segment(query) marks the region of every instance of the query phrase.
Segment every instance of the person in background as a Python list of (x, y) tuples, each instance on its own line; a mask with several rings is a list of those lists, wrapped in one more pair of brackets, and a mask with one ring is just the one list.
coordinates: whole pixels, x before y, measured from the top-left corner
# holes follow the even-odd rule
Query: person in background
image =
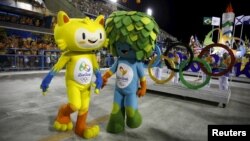
[(100, 65), (101, 61), (101, 52), (99, 51), (97, 51), (96, 55), (97, 61), (100, 67), (101, 63)]
[(58, 58), (57, 53), (56, 51), (55, 51), (51, 53), (51, 63), (50, 67), (54, 66), (57, 61)]
[(36, 60), (39, 59), (35, 56), (37, 56), (37, 42), (35, 41), (31, 41), (30, 44), (31, 55), (30, 60), (30, 66), (31, 68), (35, 68), (37, 65)]
[(8, 63), (8, 59), (6, 55), (6, 46), (4, 41), (5, 37), (1, 36), (0, 37), (0, 71), (4, 70)]
[(24, 66), (25, 68), (29, 68), (30, 66), (30, 58), (31, 52), (30, 47), (31, 49), (30, 43), (32, 39), (30, 38), (26, 38), (28, 39), (23, 42), (23, 47), (25, 48), (23, 48)]

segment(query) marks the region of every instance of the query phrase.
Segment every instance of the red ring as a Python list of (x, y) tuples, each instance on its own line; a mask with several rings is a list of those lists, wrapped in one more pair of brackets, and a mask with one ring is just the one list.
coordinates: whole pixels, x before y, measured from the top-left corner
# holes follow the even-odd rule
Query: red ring
[(233, 67), (235, 63), (236, 59), (231, 49), (227, 46), (223, 44), (217, 43), (213, 44), (211, 44), (207, 46), (203, 49), (202, 50), (198, 56), (198, 58), (202, 59), (202, 57), (205, 53), (209, 52), (210, 49), (214, 47), (220, 47), (226, 49), (229, 54), (231, 58), (231, 61), (227, 69), (218, 73), (208, 72), (206, 68), (200, 63), (199, 63), (202, 70), (205, 74), (212, 76), (221, 76), (227, 73), (231, 70), (232, 70)]

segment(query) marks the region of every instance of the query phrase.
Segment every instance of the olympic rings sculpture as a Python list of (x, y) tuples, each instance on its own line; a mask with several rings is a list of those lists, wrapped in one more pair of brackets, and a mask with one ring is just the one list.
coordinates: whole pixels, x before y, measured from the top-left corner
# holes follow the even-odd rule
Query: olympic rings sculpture
[[(231, 42), (232, 40), (236, 40), (240, 41), (240, 43), (244, 45), (244, 41), (236, 37), (227, 37), (225, 38), (222, 34), (221, 29), (217, 28), (218, 29), (214, 29), (208, 33), (204, 41), (204, 45), (206, 45), (201, 51), (199, 55), (197, 55), (199, 56), (194, 58), (194, 55), (192, 49), (188, 46), (180, 42), (174, 43), (168, 47), (166, 51), (162, 55), (151, 58), (153, 59), (149, 62), (148, 69), (149, 75), (152, 80), (159, 84), (161, 84), (165, 83), (169, 81), (173, 78), (175, 73), (179, 73), (181, 83), (190, 89), (197, 89), (201, 88), (207, 84), (208, 84), (211, 78), (211, 76), (222, 76), (230, 72), (235, 64), (237, 53), (233, 52), (233, 51), (229, 46), (225, 45), (225, 41)], [(200, 67), (201, 70), (207, 75), (205, 81), (201, 83), (197, 84), (193, 84), (188, 81), (184, 79), (183, 71), (188, 70), (192, 64), (193, 62), (197, 62)], [(171, 71), (169, 77), (164, 79), (165, 80), (160, 80), (155, 77), (152, 72), (152, 68), (156, 62), (160, 64), (163, 60), (165, 64)], [(179, 48), (184, 49), (185, 47), (187, 53), (186, 58), (182, 57), (182, 59), (185, 58), (181, 62), (178, 69), (178, 65), (175, 65), (174, 61), (170, 58), (169, 53), (175, 48)], [(221, 56), (224, 55), (226, 54), (227, 58), (227, 63), (223, 68), (221, 67), (212, 67), (206, 62), (204, 57), (213, 57), (214, 61), (216, 62), (220, 62), (220, 63), (224, 61), (225, 57)], [(212, 40), (211, 35), (215, 30), (219, 30), (219, 43), (214, 43)], [(223, 55), (219, 55), (215, 53), (213, 55), (211, 52), (214, 48), (214, 51), (221, 51)], [(244, 55), (244, 51), (238, 53), (238, 56), (242, 56)], [(213, 71), (217, 69), (217, 72)], [(159, 53), (159, 48), (158, 51)]]

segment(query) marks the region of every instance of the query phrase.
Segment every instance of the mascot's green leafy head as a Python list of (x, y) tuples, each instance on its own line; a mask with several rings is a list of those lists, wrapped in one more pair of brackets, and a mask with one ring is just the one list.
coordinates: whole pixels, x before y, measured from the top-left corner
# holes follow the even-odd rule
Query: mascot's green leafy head
[(117, 52), (115, 48), (115, 43), (117, 42), (126, 43), (130, 45), (132, 49), (136, 52), (136, 59), (139, 60), (143, 60), (151, 55), (153, 50), (154, 50), (157, 37), (157, 36), (159, 32), (159, 28), (157, 24), (154, 19), (150, 16), (144, 13), (135, 11), (115, 11), (110, 15), (106, 21), (105, 28), (107, 35), (109, 39), (109, 49), (114, 56), (117, 56)]

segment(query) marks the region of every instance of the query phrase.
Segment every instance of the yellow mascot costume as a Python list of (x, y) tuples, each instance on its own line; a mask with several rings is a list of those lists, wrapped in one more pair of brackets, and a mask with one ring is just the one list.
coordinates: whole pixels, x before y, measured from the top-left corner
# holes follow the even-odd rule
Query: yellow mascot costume
[(78, 110), (78, 115), (76, 124), (75, 129), (75, 133), (80, 136), (84, 138), (93, 138), (99, 134), (99, 126), (96, 125), (89, 128), (86, 124), (86, 120), (88, 112), (90, 100), (90, 92), (92, 76), (94, 73), (96, 77), (95, 86), (96, 86), (95, 91), (98, 95), (100, 89), (102, 85), (102, 80), (101, 75), (95, 54), (95, 50), (99, 49), (107, 44), (106, 34), (104, 28), (104, 16), (100, 15), (94, 20), (87, 17), (81, 19), (75, 18), (69, 18), (65, 12), (59, 11), (57, 18), (57, 23), (54, 30), (54, 34), (55, 40), (58, 46), (63, 52), (61, 56), (58, 61), (52, 69), (43, 80), (41, 86), (44, 96), (54, 75), (66, 66), (66, 72), (65, 77), (67, 89), (68, 103), (61, 106), (58, 112), (57, 118), (54, 123), (54, 127), (56, 130), (63, 131), (72, 130), (73, 126), (72, 122), (70, 118), (70, 114)]

